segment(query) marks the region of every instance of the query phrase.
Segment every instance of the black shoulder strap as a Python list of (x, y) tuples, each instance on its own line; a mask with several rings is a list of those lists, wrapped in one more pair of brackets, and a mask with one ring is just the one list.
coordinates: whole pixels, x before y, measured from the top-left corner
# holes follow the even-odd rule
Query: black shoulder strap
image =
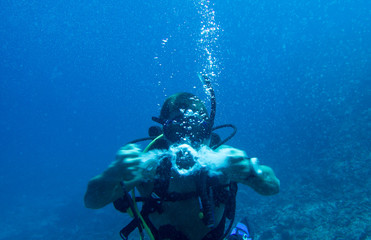
[(220, 239), (221, 240), (225, 239), (226, 237), (229, 233), (230, 232), (234, 222), (235, 217), (236, 203), (236, 198), (238, 187), (237, 182), (231, 182), (229, 187), (230, 189), (229, 193), (228, 200), (225, 206), (225, 210), (223, 216), (224, 219), (227, 218), (230, 220), (229, 226)]
[(236, 198), (238, 187), (237, 182), (231, 182), (230, 185), (230, 189), (228, 198), (228, 202), (226, 205), (227, 210), (226, 215), (227, 218), (231, 220), (234, 219), (235, 215), (236, 205)]
[(154, 187), (153, 192), (161, 198), (165, 196), (168, 191), (170, 181), (171, 173), (171, 169), (172, 165), (170, 157), (165, 157), (163, 158), (162, 158), (160, 163), (156, 170), (156, 175), (157, 177), (154, 182)]
[(170, 182), (171, 173), (171, 169), (172, 165), (171, 160), (167, 155), (160, 160), (161, 161), (156, 170), (156, 177), (154, 181), (154, 186), (152, 192), (150, 196), (144, 199), (142, 209), (144, 211), (144, 215), (148, 215), (148, 214), (156, 211), (160, 213), (164, 212), (163, 211), (162, 206), (163, 201), (165, 201), (168, 194), (168, 190)]

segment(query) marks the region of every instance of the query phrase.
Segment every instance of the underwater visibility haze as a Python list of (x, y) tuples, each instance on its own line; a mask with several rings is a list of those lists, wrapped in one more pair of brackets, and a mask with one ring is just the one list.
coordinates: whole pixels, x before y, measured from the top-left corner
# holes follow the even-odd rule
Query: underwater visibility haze
[[(371, 105), (371, 20), (371, 1), (325, 0), (293, 1), (240, 0), (78, 1), (23, 0), (19, 1), (0, 1), (0, 184), (1, 197), (0, 240), (37, 239), (62, 239), (87, 240), (120, 239), (118, 232), (131, 218), (117, 211), (110, 205), (98, 210), (85, 209), (83, 199), (89, 179), (103, 171), (115, 158), (116, 150), (132, 140), (148, 136), (147, 129), (154, 124), (151, 116), (159, 116), (162, 103), (169, 96), (178, 92), (190, 92), (199, 96), (209, 109), (210, 99), (197, 74), (202, 73), (210, 76), (217, 100), (215, 124), (233, 123), (239, 131), (227, 144), (245, 151), (248, 156), (257, 157), (261, 163), (272, 167), (281, 182), (280, 194), (269, 197), (261, 196), (245, 186), (239, 185), (236, 222), (245, 216), (249, 216), (257, 240), (326, 239), (371, 239)], [(219, 134), (224, 138), (230, 134), (229, 130), (219, 130)]]

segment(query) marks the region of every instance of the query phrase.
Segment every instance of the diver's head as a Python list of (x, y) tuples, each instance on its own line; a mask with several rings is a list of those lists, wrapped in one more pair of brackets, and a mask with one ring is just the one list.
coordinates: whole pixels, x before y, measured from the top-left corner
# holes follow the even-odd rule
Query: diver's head
[(163, 125), (163, 132), (166, 139), (172, 143), (182, 143), (187, 142), (193, 145), (204, 143), (204, 141), (209, 139), (211, 132), (211, 127), (212, 129), (206, 107), (198, 97), (189, 93), (178, 93), (169, 97), (164, 103), (161, 110), (160, 118), (152, 118)]

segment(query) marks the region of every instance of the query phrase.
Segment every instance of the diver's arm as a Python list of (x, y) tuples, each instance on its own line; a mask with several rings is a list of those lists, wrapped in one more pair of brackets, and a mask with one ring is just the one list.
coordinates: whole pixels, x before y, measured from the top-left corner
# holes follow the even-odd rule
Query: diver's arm
[[(123, 196), (124, 192), (122, 188), (120, 179), (115, 179), (113, 176), (112, 178), (107, 171), (91, 179), (88, 184), (87, 190), (85, 194), (84, 201), (86, 208), (98, 209), (103, 207), (119, 198)], [(127, 191), (129, 191), (135, 187), (140, 181), (136, 179), (129, 181), (124, 181)]]
[(120, 183), (124, 181), (126, 189), (129, 191), (142, 181), (142, 175), (138, 173), (140, 169), (141, 160), (140, 156), (141, 152), (136, 146), (131, 144), (124, 147), (119, 150), (116, 156), (116, 160), (101, 174), (93, 178), (89, 181), (86, 193), (84, 198), (85, 206), (88, 208), (96, 209), (101, 208), (122, 196), (124, 192)]
[(280, 181), (275, 175), (273, 171), (270, 167), (262, 165), (259, 165), (258, 173), (253, 170), (254, 171), (249, 174), (248, 173), (246, 178), (241, 180), (240, 182), (249, 186), (255, 190), (258, 193), (262, 195), (273, 195), (278, 193), (279, 191), (280, 185)]
[(270, 167), (263, 165), (258, 165), (255, 159), (245, 158), (238, 164), (238, 168), (235, 168), (234, 173), (229, 175), (231, 180), (247, 185), (253, 189), (258, 193), (262, 195), (273, 195), (279, 192), (280, 185), (280, 181), (275, 175), (273, 171)]
[(275, 175), (273, 171), (270, 167), (258, 164), (257, 158), (248, 158), (245, 152), (241, 150), (226, 146), (224, 146), (218, 150), (222, 155), (226, 156), (225, 162), (220, 166), (224, 166), (220, 170), (233, 181), (242, 183), (247, 185), (254, 189), (258, 193), (264, 195), (272, 195), (278, 193), (280, 186), (280, 182)]

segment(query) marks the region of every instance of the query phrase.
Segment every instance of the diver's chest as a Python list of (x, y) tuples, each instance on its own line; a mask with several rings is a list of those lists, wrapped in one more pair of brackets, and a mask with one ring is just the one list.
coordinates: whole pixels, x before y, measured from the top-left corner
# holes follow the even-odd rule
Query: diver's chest
[(169, 181), (168, 190), (170, 192), (178, 192), (180, 193), (193, 192), (197, 191), (197, 177), (195, 176), (172, 176)]
[(192, 192), (196, 193), (197, 191), (197, 177), (193, 176), (185, 176), (187, 177), (179, 176), (171, 176), (170, 178), (165, 181), (161, 182), (157, 182), (156, 184), (153, 182), (146, 182), (139, 185), (138, 188), (139, 191), (141, 196), (145, 197), (149, 197), (155, 193), (158, 195), (160, 194), (155, 190), (162, 192), (162, 193), (166, 192), (169, 193), (173, 192), (178, 193), (188, 193)]

